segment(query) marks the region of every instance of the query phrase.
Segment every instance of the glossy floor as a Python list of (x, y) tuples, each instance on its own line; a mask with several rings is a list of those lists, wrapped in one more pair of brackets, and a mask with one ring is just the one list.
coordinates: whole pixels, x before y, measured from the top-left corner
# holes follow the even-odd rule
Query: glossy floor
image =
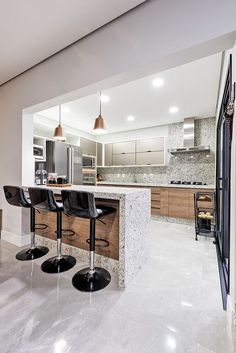
[(211, 240), (201, 238), (199, 242), (195, 242), (192, 227), (181, 225), (152, 221), (149, 235), (150, 249), (150, 258), (126, 291), (117, 289), (115, 280), (104, 290), (91, 294), (82, 293), (74, 289), (71, 284), (72, 275), (84, 265), (79, 263), (71, 270), (61, 275), (47, 275), (40, 270), (40, 265), (45, 257), (32, 263), (20, 262), (15, 259), (16, 247), (2, 241), (0, 251), (1, 260), (0, 279), (0, 331), (1, 353), (167, 353), (208, 353), (212, 352), (229, 353), (231, 344), (227, 334), (226, 315), (222, 308), (215, 250)]

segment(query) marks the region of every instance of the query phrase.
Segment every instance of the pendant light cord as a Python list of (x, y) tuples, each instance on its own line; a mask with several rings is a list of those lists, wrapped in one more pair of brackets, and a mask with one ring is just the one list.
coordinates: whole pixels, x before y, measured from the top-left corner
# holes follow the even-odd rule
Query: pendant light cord
[(61, 125), (61, 103), (59, 106), (59, 125)]
[(100, 94), (100, 117), (101, 115), (101, 102), (102, 104), (101, 99), (101, 91)]

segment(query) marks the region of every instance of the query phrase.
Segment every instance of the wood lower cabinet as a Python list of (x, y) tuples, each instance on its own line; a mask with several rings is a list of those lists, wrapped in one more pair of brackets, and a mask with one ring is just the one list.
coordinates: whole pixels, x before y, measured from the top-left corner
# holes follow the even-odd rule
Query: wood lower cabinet
[[(195, 216), (194, 213), (194, 194), (197, 192), (213, 192), (213, 189), (204, 189), (198, 188), (198, 189), (172, 187), (151, 187), (151, 214), (155, 216), (163, 216), (176, 218), (187, 219), (193, 220)], [(202, 207), (209, 207), (209, 202), (202, 202)], [(105, 186), (119, 186), (115, 184), (113, 185), (107, 185)], [(135, 185), (132, 187), (141, 187)], [(118, 185), (121, 186), (126, 186), (125, 184), (123, 185)]]
[(172, 190), (170, 187), (168, 194), (168, 205), (169, 203), (168, 211), (168, 215), (169, 217), (180, 218), (184, 218), (188, 219), (189, 217), (189, 190), (183, 189), (177, 189), (173, 188)]

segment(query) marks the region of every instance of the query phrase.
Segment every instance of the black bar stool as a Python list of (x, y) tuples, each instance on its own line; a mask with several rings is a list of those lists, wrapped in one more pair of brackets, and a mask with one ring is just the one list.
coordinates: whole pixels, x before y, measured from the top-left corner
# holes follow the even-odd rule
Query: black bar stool
[(49, 273), (58, 273), (66, 271), (72, 268), (76, 264), (76, 260), (73, 256), (67, 255), (62, 255), (61, 252), (62, 223), (63, 204), (56, 201), (54, 197), (53, 191), (49, 189), (37, 188), (29, 188), (29, 193), (32, 204), (32, 206), (36, 209), (54, 212), (57, 214), (57, 256), (47, 259), (41, 266), (42, 271)]
[(90, 231), (89, 254), (89, 267), (81, 270), (76, 273), (73, 278), (72, 281), (74, 287), (81, 291), (87, 292), (91, 292), (99, 290), (104, 288), (110, 283), (111, 279), (110, 273), (106, 269), (99, 267), (94, 267), (95, 239), (95, 234), (96, 220), (106, 215), (107, 215), (117, 211), (114, 208), (100, 205), (96, 208), (95, 201), (93, 193), (76, 191), (62, 190), (61, 192), (64, 209), (64, 213), (72, 216), (77, 217), (85, 218), (90, 220)]
[(49, 249), (47, 247), (39, 246), (35, 247), (35, 210), (32, 205), (29, 199), (25, 195), (23, 188), (16, 186), (3, 186), (5, 197), (8, 203), (14, 206), (30, 209), (30, 222), (31, 240), (31, 244), (30, 248), (24, 249), (15, 255), (17, 259), (22, 261), (33, 260), (41, 257), (48, 253)]

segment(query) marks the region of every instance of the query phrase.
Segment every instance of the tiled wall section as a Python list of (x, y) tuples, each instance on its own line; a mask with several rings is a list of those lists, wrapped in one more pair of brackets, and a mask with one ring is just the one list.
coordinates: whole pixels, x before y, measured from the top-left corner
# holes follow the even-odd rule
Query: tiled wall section
[[(190, 154), (179, 154), (175, 156), (170, 155), (168, 166), (162, 167), (128, 167), (122, 168), (117, 167), (113, 168), (99, 168), (98, 172), (108, 181), (131, 182), (147, 182), (168, 183), (172, 180), (178, 180), (201, 181), (208, 184), (214, 184), (215, 178), (215, 118), (209, 118), (205, 119), (200, 119), (195, 121), (195, 145), (210, 145), (210, 153), (202, 153), (202, 152)], [(170, 124), (168, 127), (167, 148), (183, 147), (183, 123), (177, 123), (175, 124)]]

